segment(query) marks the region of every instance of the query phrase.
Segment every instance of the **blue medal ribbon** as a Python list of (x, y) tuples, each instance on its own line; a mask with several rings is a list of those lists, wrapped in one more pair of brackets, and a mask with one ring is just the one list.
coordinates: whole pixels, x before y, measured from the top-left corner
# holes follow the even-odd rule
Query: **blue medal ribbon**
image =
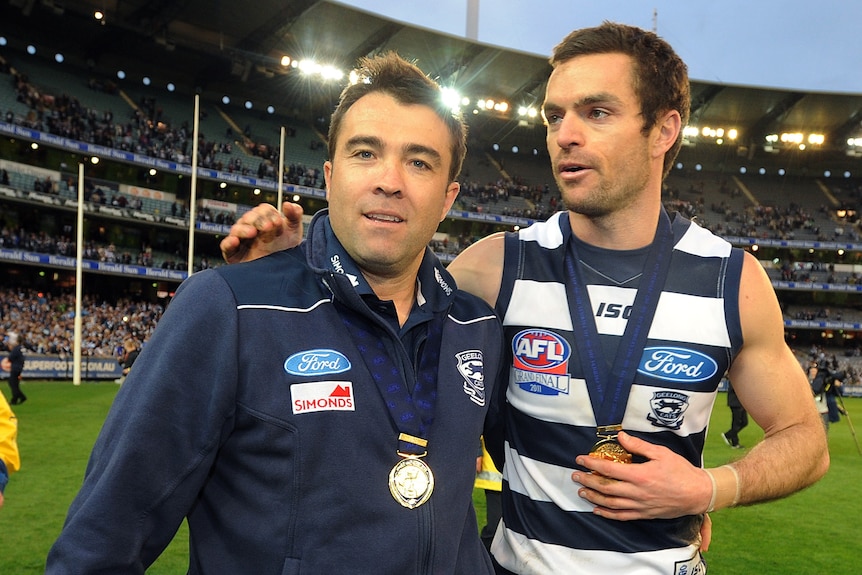
[(389, 411), (390, 417), (399, 432), (398, 452), (405, 455), (422, 456), (426, 454), (427, 437), (434, 418), (437, 395), (438, 368), (442, 338), (443, 324), (446, 314), (439, 314), (428, 323), (427, 337), (420, 356), (414, 384), (411, 391), (401, 370), (391, 356), (384, 341), (373, 327), (369, 330), (367, 321), (363, 320), (354, 312), (338, 305), (340, 315), (362, 358), (373, 378)]
[(581, 363), (598, 428), (615, 426), (621, 424), (638, 365), (668, 272), (672, 254), (673, 236), (670, 218), (662, 208), (654, 239), (647, 256), (642, 277), (623, 336), (620, 340), (612, 367), (605, 359), (588, 292), (581, 278), (579, 259), (569, 219), (564, 217), (563, 226), (569, 226), (569, 237), (565, 260), (566, 269), (569, 278), (566, 287), (571, 316), (576, 321), (573, 327), (577, 351)]

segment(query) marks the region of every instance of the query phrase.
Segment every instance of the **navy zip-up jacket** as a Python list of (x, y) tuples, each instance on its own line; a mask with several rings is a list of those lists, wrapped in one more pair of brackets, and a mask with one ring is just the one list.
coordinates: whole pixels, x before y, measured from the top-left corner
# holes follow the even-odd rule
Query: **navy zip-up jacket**
[[(405, 327), (416, 326), (410, 337), (400, 338), (394, 325), (370, 310), (362, 294), (371, 291), (330, 231), (326, 214), (317, 214), (304, 246), (249, 262), (195, 273), (181, 286), (117, 396), (93, 450), (82, 487), (71, 506), (62, 532), (49, 553), (46, 574), (143, 573), (165, 548), (186, 516), (190, 531), (190, 574), (490, 574), (492, 567), (479, 538), (471, 499), (478, 441), (499, 370), (502, 338), (499, 320), (483, 301), (454, 289), (455, 282), (429, 250), (420, 268), (418, 301)], [(436, 481), (430, 500), (414, 510), (401, 506), (389, 492), (388, 473), (399, 460), (397, 429), (358, 347), (339, 316), (339, 305), (356, 311), (368, 328), (381, 335), (408, 387), (413, 385), (414, 367), (425, 352), (425, 322), (444, 316), (434, 417), (428, 436), (427, 461)]]

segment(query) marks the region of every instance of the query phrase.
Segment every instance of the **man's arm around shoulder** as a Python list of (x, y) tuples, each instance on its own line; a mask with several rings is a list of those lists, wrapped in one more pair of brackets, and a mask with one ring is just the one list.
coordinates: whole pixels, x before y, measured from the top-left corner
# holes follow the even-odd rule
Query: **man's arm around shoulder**
[(500, 291), (504, 261), (504, 233), (500, 232), (486, 237), (465, 249), (447, 266), (447, 270), (452, 274), (456, 281), (458, 288), (481, 298), (494, 308)]

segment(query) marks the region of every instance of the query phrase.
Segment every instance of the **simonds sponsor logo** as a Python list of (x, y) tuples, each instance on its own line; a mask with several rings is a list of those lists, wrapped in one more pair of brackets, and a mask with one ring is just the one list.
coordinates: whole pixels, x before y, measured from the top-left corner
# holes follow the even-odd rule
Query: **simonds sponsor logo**
[(352, 382), (336, 381), (327, 381), (323, 382), (314, 382), (299, 384), (294, 384), (290, 386), (293, 413), (298, 414), (325, 411), (355, 411), (355, 405)]
[(650, 347), (644, 349), (638, 371), (639, 373), (670, 381), (686, 383), (694, 383), (707, 380), (716, 375), (718, 368), (717, 363), (710, 357), (698, 351), (675, 347)]

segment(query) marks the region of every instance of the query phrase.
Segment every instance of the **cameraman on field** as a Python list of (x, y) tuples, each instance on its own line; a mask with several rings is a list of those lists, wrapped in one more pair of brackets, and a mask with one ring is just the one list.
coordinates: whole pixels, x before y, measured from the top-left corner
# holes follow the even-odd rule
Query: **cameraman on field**
[(825, 428), (828, 433), (830, 423), (836, 423), (840, 421), (840, 415), (845, 412), (838, 404), (838, 398), (841, 394), (841, 387), (848, 374), (846, 370), (838, 370), (838, 363), (834, 356), (831, 362), (823, 358), (813, 363), (809, 370), (809, 380), (812, 386), (812, 390)]

